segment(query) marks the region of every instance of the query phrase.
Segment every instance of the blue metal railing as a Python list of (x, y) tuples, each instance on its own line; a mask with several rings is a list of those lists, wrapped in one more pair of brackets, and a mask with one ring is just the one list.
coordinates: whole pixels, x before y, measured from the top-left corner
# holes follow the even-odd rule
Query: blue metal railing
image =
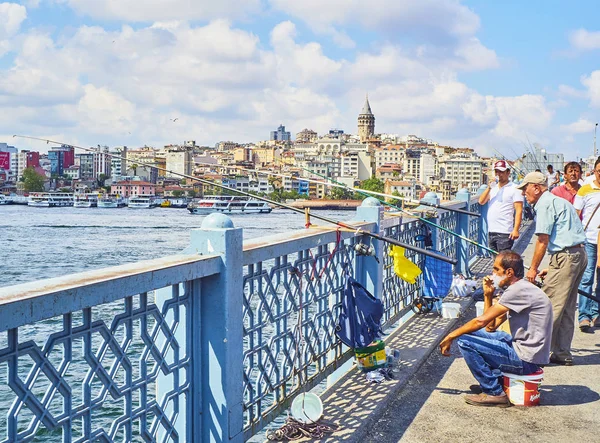
[[(414, 298), (421, 293), (422, 279), (412, 286), (396, 277), (386, 247), (373, 241), (381, 266), (371, 257), (356, 255), (355, 244), (372, 242), (359, 232), (319, 228), (242, 242), (241, 230), (226, 223), (192, 231), (191, 245), (181, 255), (0, 289), (0, 442), (43, 440), (56, 441), (242, 441), (255, 434), (282, 412), (299, 392), (313, 388), (350, 358), (352, 353), (341, 344), (334, 333), (344, 285), (344, 271), (355, 277), (384, 302), (384, 325), (393, 324), (407, 312)], [(360, 207), (356, 214), (362, 231), (377, 232), (413, 245), (423, 223), (415, 219), (384, 218), (380, 207)], [(456, 213), (442, 210), (431, 220), (453, 231), (464, 229), (471, 238), (482, 236), (473, 217), (465, 227)], [(434, 249), (456, 259), (464, 247), (451, 235), (439, 230), (434, 233)], [(423, 256), (407, 250), (406, 256), (422, 266)], [(457, 207), (468, 205), (466, 201), (451, 203)], [(470, 260), (477, 251), (469, 248)]]

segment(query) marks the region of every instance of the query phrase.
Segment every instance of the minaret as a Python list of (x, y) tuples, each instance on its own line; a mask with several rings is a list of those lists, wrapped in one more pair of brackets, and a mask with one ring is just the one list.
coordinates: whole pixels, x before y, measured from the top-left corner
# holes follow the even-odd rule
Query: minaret
[(358, 134), (361, 142), (365, 142), (366, 140), (370, 138), (374, 135), (375, 125), (375, 117), (372, 112), (370, 106), (368, 99), (368, 93), (366, 97), (365, 103), (361, 112), (358, 117)]

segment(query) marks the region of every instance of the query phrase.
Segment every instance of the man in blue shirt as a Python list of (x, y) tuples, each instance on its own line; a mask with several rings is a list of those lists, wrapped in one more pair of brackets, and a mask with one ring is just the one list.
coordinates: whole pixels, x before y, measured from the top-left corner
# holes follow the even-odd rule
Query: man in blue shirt
[[(536, 211), (536, 231), (537, 238), (530, 268), (526, 275), (526, 279), (533, 283), (537, 277), (544, 278), (543, 290), (552, 302), (554, 319), (553, 326), (550, 362), (572, 366), (571, 344), (574, 332), (576, 307), (578, 288), (587, 264), (587, 256), (584, 248), (585, 234), (580, 220), (573, 206), (565, 200), (555, 196), (548, 191), (548, 181), (542, 173), (533, 172), (526, 175), (521, 183), (517, 188), (522, 190), (524, 196)], [(549, 269), (540, 272), (539, 266), (547, 250), (550, 255)]]

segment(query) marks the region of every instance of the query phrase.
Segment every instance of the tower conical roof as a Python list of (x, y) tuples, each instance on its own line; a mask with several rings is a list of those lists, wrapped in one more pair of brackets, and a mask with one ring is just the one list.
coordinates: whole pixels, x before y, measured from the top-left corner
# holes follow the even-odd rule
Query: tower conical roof
[(373, 115), (372, 114), (372, 113), (368, 99), (368, 95), (367, 94), (364, 105), (362, 109), (361, 114)]

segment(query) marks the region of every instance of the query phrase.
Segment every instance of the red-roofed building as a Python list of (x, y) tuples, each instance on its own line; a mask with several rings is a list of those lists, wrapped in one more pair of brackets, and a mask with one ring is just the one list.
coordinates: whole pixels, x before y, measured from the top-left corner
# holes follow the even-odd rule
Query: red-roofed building
[(143, 181), (131, 181), (127, 180), (118, 182), (111, 185), (111, 194), (117, 194), (123, 197), (138, 196), (136, 195), (154, 196), (156, 191), (156, 185), (152, 183)]

